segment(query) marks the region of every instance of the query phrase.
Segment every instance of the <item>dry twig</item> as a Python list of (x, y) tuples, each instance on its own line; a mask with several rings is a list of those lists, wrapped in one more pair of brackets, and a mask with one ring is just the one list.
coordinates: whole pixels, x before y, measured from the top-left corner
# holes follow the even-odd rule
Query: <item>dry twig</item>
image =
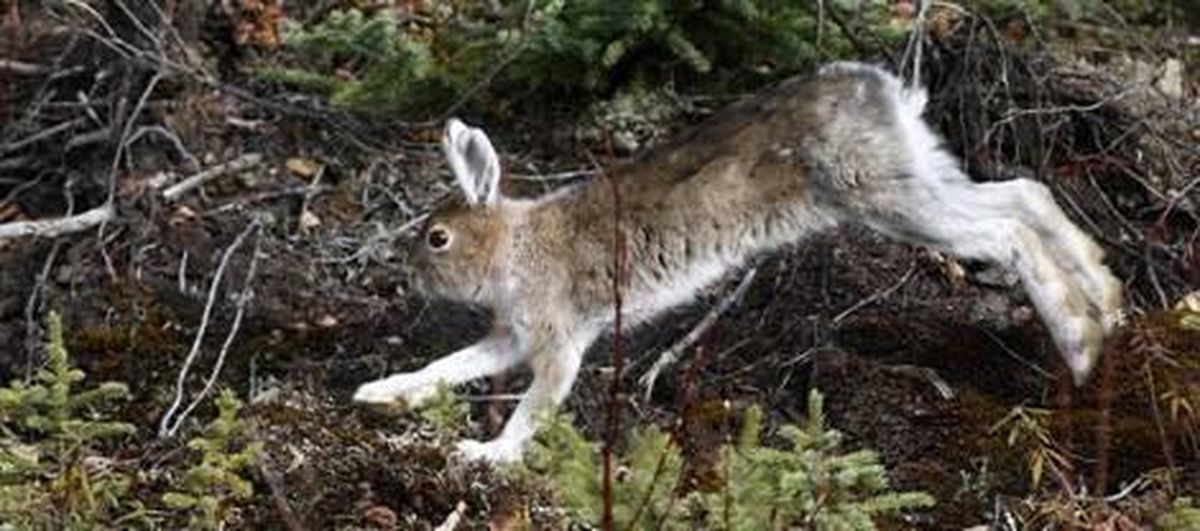
[(45, 72), (49, 69), (42, 65), (7, 59), (0, 59), (0, 71), (23, 75), (38, 75)]
[(20, 221), (12, 222), (0, 225), (0, 238), (36, 237), (51, 238), (62, 235), (81, 231), (112, 220), (115, 216), (115, 210), (111, 205), (105, 204), (80, 214), (66, 217), (46, 220)]
[(80, 117), (42, 130), (30, 136), (8, 144), (0, 146), (0, 154), (11, 152), (50, 138), (58, 134), (74, 128), (83, 125), (87, 122), (87, 118)]
[[(622, 311), (624, 282), (628, 271), (628, 251), (621, 225), (622, 211), (620, 188), (616, 180), (606, 175), (612, 188), (614, 221), (613, 228), (613, 280), (612, 285), (614, 317), (612, 339), (612, 354), (613, 372), (609, 392), (608, 415), (608, 430), (603, 449), (603, 511), (602, 522), (604, 531), (612, 531), (614, 527), (614, 451), (620, 428), (620, 418), (619, 401), (621, 376), (624, 359), (622, 353)], [(611, 156), (611, 137), (609, 147)]]
[(287, 500), (282, 475), (270, 465), (270, 455), (264, 455), (259, 461), (259, 470), (270, 491), (272, 501), (287, 531), (303, 531), (305, 528), (295, 514)]
[(191, 367), (198, 356), (217, 297), (218, 289), (231, 257), (250, 234), (260, 229), (260, 222), (254, 221), (249, 224), (224, 251), (210, 286), (207, 300), (195, 338), (177, 378), (174, 401), (160, 420), (159, 438), (168, 438), (174, 435), (188, 415), (203, 399), (213, 387), (228, 351), (240, 327), (246, 305), (252, 296), (251, 285), (256, 272), (259, 246), (261, 239), (257, 239), (241, 294), (237, 298), (237, 308), (233, 323), (219, 353), (211, 373), (202, 390), (197, 396), (176, 419), (175, 415), (183, 400), (184, 389)]
[(860, 309), (876, 301), (886, 298), (903, 286), (912, 276), (916, 270), (915, 262), (904, 275), (893, 285), (885, 289), (876, 292), (852, 305), (838, 314), (832, 319), (832, 323), (836, 325)]
[(240, 172), (260, 164), (263, 158), (260, 153), (247, 153), (233, 160), (214, 166), (188, 177), (163, 191), (162, 196), (168, 202), (176, 201), (179, 197), (213, 179), (227, 174)]

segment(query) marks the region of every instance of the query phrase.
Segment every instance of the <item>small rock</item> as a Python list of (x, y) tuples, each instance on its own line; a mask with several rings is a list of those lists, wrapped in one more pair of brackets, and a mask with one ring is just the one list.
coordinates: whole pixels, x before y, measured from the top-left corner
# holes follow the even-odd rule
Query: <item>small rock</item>
[(299, 226), (302, 231), (308, 231), (321, 225), (321, 221), (319, 217), (312, 213), (311, 211), (306, 210), (301, 213), (299, 221)]
[(310, 159), (294, 157), (286, 160), (285, 167), (292, 173), (300, 177), (309, 178), (316, 174), (320, 167), (318, 163)]
[(975, 280), (980, 284), (993, 287), (1014, 287), (1020, 279), (1016, 273), (998, 265), (989, 265), (989, 266), (977, 272), (974, 276)]
[(146, 189), (157, 190), (166, 187), (168, 184), (177, 180), (177, 175), (172, 172), (167, 172), (159, 171), (149, 177), (145, 182)]
[(330, 328), (336, 326), (339, 322), (337, 318), (329, 314), (327, 314), (317, 319), (316, 324), (318, 327), (325, 328)]
[(1184, 94), (1184, 90), (1183, 63), (1178, 59), (1172, 58), (1166, 60), (1163, 66), (1163, 73), (1154, 85), (1165, 94), (1174, 98), (1183, 98)]
[(1035, 316), (1034, 310), (1030, 306), (1022, 305), (1012, 310), (1012, 319), (1015, 324), (1022, 325), (1028, 323), (1034, 320)]
[(1185, 295), (1178, 301), (1174, 307), (1177, 310), (1184, 310), (1197, 313), (1200, 313), (1200, 290), (1197, 290)]
[(970, 321), (991, 327), (1003, 329), (1012, 326), (1011, 316), (1013, 315), (1008, 298), (999, 293), (989, 291), (973, 299), (969, 309)]
[(626, 131), (618, 131), (613, 134), (613, 145), (614, 149), (623, 154), (627, 154), (635, 152), (639, 149), (640, 145), (636, 137), (632, 132)]
[(174, 226), (182, 225), (182, 224), (193, 221), (197, 216), (195, 211), (186, 206), (180, 206), (173, 211), (168, 221), (169, 225)]
[(64, 265), (56, 268), (55, 278), (55, 282), (61, 285), (69, 284), (75, 277), (74, 273), (75, 268), (70, 265)]
[(396, 529), (398, 522), (398, 518), (395, 512), (387, 506), (381, 505), (374, 505), (363, 511), (363, 518), (366, 524), (377, 529)]

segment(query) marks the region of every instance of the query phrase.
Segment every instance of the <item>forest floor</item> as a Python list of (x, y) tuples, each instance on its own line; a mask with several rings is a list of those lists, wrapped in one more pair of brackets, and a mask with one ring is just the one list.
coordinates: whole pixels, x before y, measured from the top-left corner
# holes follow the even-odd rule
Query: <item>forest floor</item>
[[(26, 376), (39, 360), (42, 314), (56, 308), (67, 323), (69, 351), (90, 382), (126, 381), (134, 397), (115, 414), (140, 429), (116, 451), (124, 468), (145, 471), (136, 495), (152, 501), (183, 472), (182, 441), (214, 415), (208, 404), (196, 409), (174, 439), (160, 440), (156, 432), (194, 342), (201, 348), (185, 393), (194, 397), (219, 354), (227, 349), (217, 382), (248, 399), (245, 417), (267, 456), (252, 476), (257, 494), (230, 517), (233, 528), (329, 527), (434, 528), (465, 502), (466, 528), (505, 528), (505, 522), (532, 521), (537, 527), (565, 526), (547, 485), (448, 459), (448, 449), (419, 414), (387, 416), (355, 407), (349, 397), (358, 385), (388, 373), (414, 369), (479, 337), (486, 331), (487, 314), (410, 294), (401, 272), (407, 243), (423, 214), (451, 189), (437, 143), (441, 124), (370, 124), (286, 94), (258, 94), (243, 87), (242, 60), (230, 42), (199, 45), (196, 52), (222, 73), (216, 86), (180, 74), (155, 78), (131, 60), (95, 63), (86, 50), (53, 33), (54, 22), (27, 13), (25, 33), (11, 58), (52, 69), (73, 63), (95, 78), (79, 97), (58, 95), (53, 73), (1, 71), (12, 83), (0, 97), (0, 222), (57, 218), (113, 202), (116, 216), (102, 226), (53, 238), (0, 238), (0, 377)], [(722, 410), (703, 419), (693, 440), (726, 440), (747, 405), (766, 409), (769, 427), (802, 421), (809, 389), (825, 392), (829, 424), (845, 433), (851, 447), (878, 450), (895, 488), (931, 493), (938, 505), (912, 515), (904, 527), (958, 529), (1062, 509), (1090, 522), (1152, 522), (1177, 493), (1200, 492), (1196, 411), (1173, 411), (1163, 397), (1172, 381), (1196, 400), (1200, 334), (1177, 325), (1187, 294), (1200, 285), (1197, 84), (1183, 77), (1180, 94), (1154, 94), (1128, 106), (1104, 96), (1161, 79), (1100, 73), (1102, 65), (1077, 68), (1093, 77), (1030, 69), (1043, 89), (1041, 137), (1101, 135), (1109, 141), (1128, 130), (1128, 145), (1046, 152), (1046, 179), (1074, 217), (1105, 246), (1113, 271), (1126, 282), (1130, 321), (1108, 340), (1102, 365), (1088, 385), (1075, 389), (1019, 283), (994, 267), (961, 261), (851, 227), (760, 260), (748, 292), (661, 376), (652, 396), (643, 397), (636, 378), (731, 292), (745, 270), (709, 290), (703, 300), (624, 333), (632, 368), (622, 376), (622, 425), (673, 425), (689, 411)], [(545, 124), (514, 121), (495, 128), (496, 142), (517, 185), (534, 195), (560, 184), (535, 177), (589, 168), (580, 147), (557, 140)], [(602, 441), (610, 402), (611, 338), (598, 340), (565, 407), (591, 440)], [(1055, 447), (1066, 456), (1035, 488), (1030, 481), (1030, 447), (1009, 444), (997, 423), (1019, 405), (1048, 408)], [(952, 126), (966, 96), (953, 83), (974, 72), (947, 50), (933, 60), (933, 112), (957, 150), (978, 140)], [(485, 439), (496, 433), (512, 402), (486, 397), (518, 392), (528, 377), (518, 374), (465, 387), (474, 420), (457, 434)], [(176, 182), (233, 161), (202, 185), (175, 196), (163, 193)], [(1169, 154), (1170, 172), (1136, 159), (1136, 150)], [(695, 396), (681, 399), (688, 377), (703, 383)], [(1165, 64), (1150, 52), (1138, 62), (1152, 71)]]

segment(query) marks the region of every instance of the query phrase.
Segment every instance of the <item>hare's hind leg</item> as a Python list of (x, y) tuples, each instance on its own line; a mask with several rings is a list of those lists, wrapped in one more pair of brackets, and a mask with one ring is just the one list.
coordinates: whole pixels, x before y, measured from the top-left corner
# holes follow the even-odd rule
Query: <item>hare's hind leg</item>
[(1002, 182), (981, 183), (979, 197), (990, 202), (987, 209), (999, 217), (1019, 214), (1021, 220), (1037, 231), (1045, 239), (1048, 249), (1059, 265), (1075, 278), (1100, 316), (1105, 332), (1110, 332), (1119, 321), (1122, 302), (1122, 285), (1103, 263), (1103, 252), (1099, 246), (1069, 219), (1055, 201), (1049, 189), (1041, 183), (1026, 179), (1016, 179)]
[(961, 256), (995, 262), (1017, 272), (1029, 296), (1072, 372), (1077, 384), (1084, 381), (1098, 359), (1103, 339), (1103, 329), (1097, 315), (1089, 309), (1089, 300), (1075, 278), (1058, 266), (1046, 240), (1024, 220), (1020, 212), (982, 208), (990, 202), (986, 195), (991, 192), (985, 186), (964, 180), (935, 183), (908, 180), (913, 187), (899, 193), (903, 199), (895, 207), (868, 213), (870, 224), (882, 231), (915, 242), (934, 245)]
[(395, 374), (360, 386), (352, 398), (357, 402), (371, 404), (390, 404), (398, 401), (409, 407), (419, 407), (435, 395), (439, 384), (453, 385), (501, 372), (519, 363), (523, 358), (521, 351), (515, 347), (511, 336), (507, 333), (496, 332), (481, 341), (437, 360), (415, 372)]

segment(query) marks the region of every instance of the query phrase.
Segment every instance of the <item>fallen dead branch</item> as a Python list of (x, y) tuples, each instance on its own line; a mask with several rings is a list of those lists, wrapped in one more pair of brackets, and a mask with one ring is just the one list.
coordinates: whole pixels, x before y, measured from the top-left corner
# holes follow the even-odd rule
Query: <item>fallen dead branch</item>
[(11, 73), (25, 75), (38, 75), (45, 72), (49, 69), (42, 65), (7, 59), (0, 59), (0, 71), (10, 72)]
[(240, 172), (260, 164), (264, 158), (261, 153), (248, 153), (232, 160), (209, 168), (186, 178), (182, 181), (167, 188), (162, 194), (163, 198), (169, 202), (176, 201), (179, 197), (213, 179), (227, 174)]
[(47, 220), (19, 221), (0, 225), (0, 238), (36, 237), (51, 238), (84, 230), (115, 219), (115, 209), (110, 205), (106, 204), (77, 215)]
[(0, 147), (0, 154), (12, 152), (42, 141), (64, 132), (85, 124), (87, 121), (87, 117), (79, 117), (47, 128), (20, 140), (1, 146)]

